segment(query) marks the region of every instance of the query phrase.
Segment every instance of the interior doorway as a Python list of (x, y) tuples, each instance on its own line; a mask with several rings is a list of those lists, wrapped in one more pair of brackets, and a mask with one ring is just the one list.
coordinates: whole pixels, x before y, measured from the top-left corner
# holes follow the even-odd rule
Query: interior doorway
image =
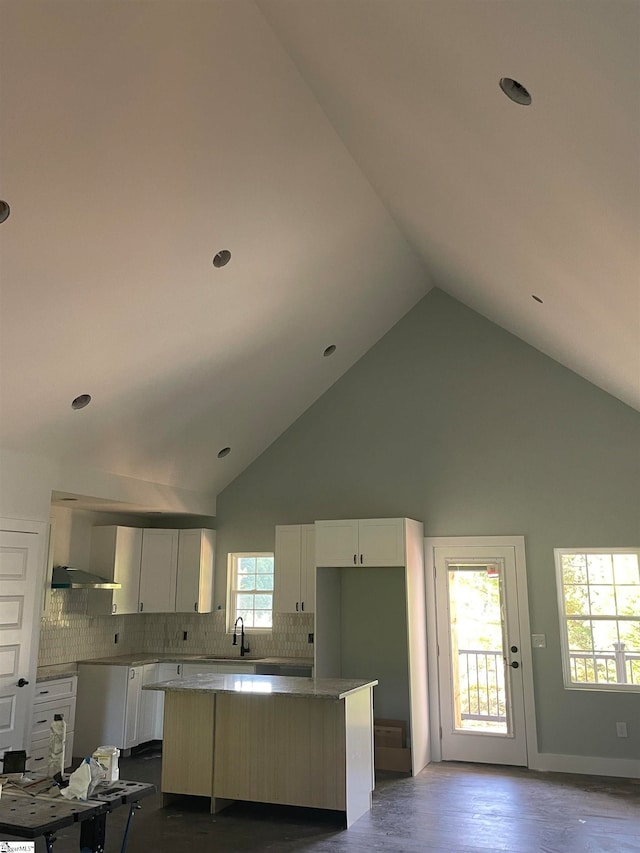
[(431, 717), (432, 755), (433, 760), (452, 760), (528, 766), (530, 745), (535, 750), (535, 723), (523, 537), (452, 537), (425, 539), (425, 561), (429, 634), (429, 680)]

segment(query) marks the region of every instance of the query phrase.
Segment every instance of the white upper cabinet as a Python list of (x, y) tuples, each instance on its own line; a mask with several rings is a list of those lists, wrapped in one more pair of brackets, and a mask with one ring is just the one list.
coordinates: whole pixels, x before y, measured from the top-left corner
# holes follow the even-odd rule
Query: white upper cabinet
[(174, 612), (176, 605), (176, 589), (178, 554), (179, 530), (156, 528), (143, 530), (140, 582), (139, 612)]
[(177, 575), (175, 612), (192, 612), (206, 613), (211, 612), (213, 605), (213, 588), (215, 549), (215, 531), (204, 529), (188, 529), (179, 531)]
[(349, 566), (378, 567), (405, 566), (406, 562), (405, 545), (405, 518), (381, 518), (374, 519), (315, 521), (315, 562), (317, 566), (330, 567), (345, 567)]
[(275, 573), (274, 612), (306, 612), (313, 613), (315, 609), (315, 527), (312, 523), (305, 525), (296, 525), (276, 526), (275, 541)]
[(130, 614), (138, 612), (138, 608), (143, 529), (119, 526), (93, 527), (91, 534), (90, 570), (96, 574), (121, 584), (121, 589), (105, 590), (88, 590), (87, 611), (88, 615), (123, 614)]

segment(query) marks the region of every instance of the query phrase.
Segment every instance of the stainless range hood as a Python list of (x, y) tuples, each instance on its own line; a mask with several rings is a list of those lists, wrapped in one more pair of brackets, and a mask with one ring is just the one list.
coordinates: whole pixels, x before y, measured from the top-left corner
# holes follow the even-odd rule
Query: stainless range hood
[(68, 566), (55, 566), (53, 569), (51, 587), (55, 589), (119, 589), (123, 586), (120, 584), (82, 570), (73, 568)]

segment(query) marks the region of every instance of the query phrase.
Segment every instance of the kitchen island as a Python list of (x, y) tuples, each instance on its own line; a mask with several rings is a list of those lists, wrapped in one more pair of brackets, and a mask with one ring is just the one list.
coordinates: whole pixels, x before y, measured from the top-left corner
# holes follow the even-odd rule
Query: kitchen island
[(147, 685), (143, 690), (162, 690), (165, 694), (161, 790), (167, 803), (176, 794), (210, 797), (212, 813), (238, 800), (327, 809), (343, 812), (347, 827), (369, 810), (374, 786), (373, 743), (373, 688), (378, 682), (353, 679), (321, 679), (273, 676), (211, 674)]

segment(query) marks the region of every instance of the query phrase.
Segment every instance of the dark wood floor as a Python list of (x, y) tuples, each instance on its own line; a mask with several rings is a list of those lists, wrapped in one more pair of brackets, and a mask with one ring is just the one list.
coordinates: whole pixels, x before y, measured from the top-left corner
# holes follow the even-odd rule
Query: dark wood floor
[[(127, 853), (235, 853), (312, 851), (316, 853), (426, 853), (488, 853), (493, 850), (514, 853), (622, 853), (640, 850), (640, 781), (536, 772), (495, 766), (447, 763), (431, 765), (416, 778), (387, 774), (378, 780), (371, 811), (346, 831), (332, 813), (250, 804), (237, 804), (215, 816), (209, 814), (207, 801), (185, 801), (163, 810), (159, 795), (146, 799), (134, 820)], [(122, 778), (159, 783), (160, 759), (156, 750), (120, 761)], [(109, 817), (106, 853), (119, 853), (126, 809), (122, 808)], [(54, 853), (78, 853), (78, 828), (60, 831)], [(44, 842), (39, 840), (35, 850), (44, 852)]]

